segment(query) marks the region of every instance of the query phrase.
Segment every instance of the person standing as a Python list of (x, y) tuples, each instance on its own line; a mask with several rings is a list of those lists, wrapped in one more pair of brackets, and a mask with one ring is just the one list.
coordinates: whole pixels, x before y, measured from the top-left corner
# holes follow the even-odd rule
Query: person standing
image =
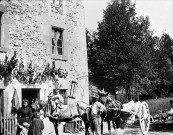
[(30, 124), (32, 116), (32, 111), (30, 107), (28, 107), (28, 105), (29, 101), (26, 99), (25, 98), (22, 102), (22, 107), (18, 109), (20, 110), (17, 111), (17, 115), (18, 123), (21, 125), (23, 125), (24, 122), (28, 122), (26, 123)]
[(59, 89), (55, 89), (54, 92), (54, 94), (51, 99), (53, 101), (56, 103), (56, 107), (60, 108), (58, 109), (63, 109), (63, 106), (64, 100), (62, 96), (59, 92)]
[(53, 95), (51, 96), (51, 100), (55, 102), (57, 108), (58, 106), (59, 109), (63, 109), (63, 106), (62, 106), (64, 103), (64, 99), (60, 93), (59, 94), (60, 90), (60, 86), (58, 82), (58, 78), (55, 82), (55, 89)]
[(42, 135), (43, 134), (44, 124), (42, 120), (40, 118), (40, 112), (36, 112), (35, 117), (31, 122), (28, 135)]
[(92, 95), (92, 100), (93, 102), (91, 108), (91, 130), (94, 135), (94, 131), (95, 133), (95, 135), (101, 135), (101, 124), (102, 122), (101, 115), (105, 110), (106, 112), (106, 107), (102, 104), (99, 102), (98, 101), (99, 96), (97, 94), (93, 94), (95, 95)]
[[(32, 111), (30, 107), (28, 107), (28, 105), (29, 101), (26, 99), (25, 98), (22, 102), (22, 107), (18, 109), (17, 114), (17, 120), (18, 124), (23, 126), (23, 123), (27, 123), (30, 124), (32, 117)], [(17, 131), (17, 135), (20, 134), (21, 130), (21, 129), (18, 128)]]

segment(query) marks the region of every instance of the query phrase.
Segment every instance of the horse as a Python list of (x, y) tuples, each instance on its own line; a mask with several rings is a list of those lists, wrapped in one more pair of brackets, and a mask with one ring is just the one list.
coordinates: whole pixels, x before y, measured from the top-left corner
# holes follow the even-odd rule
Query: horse
[(85, 125), (85, 135), (87, 135), (89, 133), (88, 129), (90, 125), (90, 122), (88, 114), (89, 114), (90, 110), (90, 106), (86, 103), (81, 101), (76, 101), (78, 102), (71, 103), (73, 104), (63, 105), (63, 109), (61, 109), (54, 104), (51, 104), (51, 109), (52, 107), (51, 112), (52, 112), (51, 115), (48, 116), (50, 121), (53, 123), (55, 130), (56, 135), (59, 135), (58, 130), (58, 126), (60, 122), (69, 122), (73, 120), (78, 117), (82, 119)]
[[(108, 130), (110, 135), (111, 135), (111, 125), (110, 125), (111, 123), (110, 122), (112, 121), (112, 124), (114, 129), (119, 128), (124, 128), (123, 119), (121, 117), (121, 110), (123, 107), (121, 103), (110, 96), (109, 93), (102, 92), (98, 91), (99, 97), (99, 102), (100, 102), (105, 105), (107, 109), (107, 113), (105, 118), (104, 121), (107, 122), (108, 126)], [(111, 98), (112, 102), (113, 103), (108, 102), (108, 100), (110, 100)]]
[[(42, 100), (35, 98), (37, 99), (33, 99), (31, 104), (31, 108), (33, 113), (34, 114), (36, 113), (34, 112), (40, 112), (42, 117), (44, 118), (45, 116), (51, 113), (50, 110), (51, 112), (49, 104), (50, 100), (44, 101), (46, 100)], [(35, 116), (33, 114), (33, 117)]]
[[(72, 104), (67, 105), (63, 105), (63, 109), (58, 108), (54, 102), (49, 99), (48, 101), (39, 100), (37, 99), (32, 101), (31, 107), (36, 111), (40, 111), (38, 110), (43, 109), (46, 114), (44, 115), (49, 118), (49, 120), (53, 123), (56, 135), (59, 135), (58, 130), (58, 126), (60, 122), (69, 122), (78, 117), (82, 119), (85, 125), (85, 135), (87, 135), (89, 133), (88, 129), (90, 125), (89, 113), (91, 108), (90, 107), (87, 103), (80, 101), (75, 102)], [(45, 111), (48, 110), (50, 111)]]

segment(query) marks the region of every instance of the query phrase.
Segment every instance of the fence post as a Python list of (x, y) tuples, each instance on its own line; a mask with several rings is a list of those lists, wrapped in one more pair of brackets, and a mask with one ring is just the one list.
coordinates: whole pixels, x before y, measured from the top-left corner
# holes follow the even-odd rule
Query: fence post
[(17, 120), (14, 114), (14, 134), (16, 134), (17, 130), (16, 123), (17, 125)]
[(9, 116), (9, 130), (10, 134), (12, 134), (12, 130), (11, 129), (12, 125), (11, 124), (13, 123), (11, 123), (13, 116), (12, 118), (12, 114), (10, 118)]
[(0, 113), (0, 133), (2, 133), (2, 128), (3, 124), (2, 119), (2, 113)]
[(4, 135), (6, 135), (6, 130), (5, 132), (6, 126), (6, 120), (5, 116), (7, 115), (4, 115), (4, 116), (3, 120), (4, 118), (3, 124), (4, 122), (3, 126), (4, 124), (3, 131)]
[(13, 134), (13, 114), (11, 117), (11, 134)]
[(8, 120), (8, 115), (6, 113), (6, 119), (7, 123), (6, 127), (7, 125), (6, 131), (7, 135), (8, 135), (8, 125), (9, 127)]
[(7, 115), (7, 114), (3, 116), (1, 112), (0, 114), (0, 134), (7, 135), (15, 135), (16, 133), (16, 128), (17, 130), (16, 125), (16, 119), (14, 114), (14, 116), (12, 115)]

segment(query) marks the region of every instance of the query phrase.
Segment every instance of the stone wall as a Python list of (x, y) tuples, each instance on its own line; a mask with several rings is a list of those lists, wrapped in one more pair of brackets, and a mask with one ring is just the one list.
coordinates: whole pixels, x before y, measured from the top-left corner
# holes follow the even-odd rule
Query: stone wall
[(73, 78), (78, 83), (76, 91), (77, 99), (80, 98), (80, 100), (87, 101), (85, 102), (89, 103), (88, 78), (88, 72), (87, 57), (86, 42), (84, 17), (84, 7), (82, 1), (78, 0), (72, 0), (72, 3), (71, 1), (67, 1), (65, 7), (66, 14), (67, 34), (67, 41), (66, 41), (69, 46), (68, 47), (69, 50), (68, 55), (68, 71), (71, 71), (70, 74), (69, 78)]
[[(57, 68), (61, 67), (68, 71), (68, 75), (63, 86), (63, 89), (67, 89), (69, 96), (72, 81), (76, 81), (78, 83), (75, 89), (75, 99), (68, 98), (68, 102), (71, 103), (75, 101), (83, 101), (89, 103), (88, 76), (87, 52), (86, 45), (85, 27), (84, 18), (84, 9), (83, 0), (61, 0), (61, 3), (59, 5), (55, 5), (51, 4), (51, 0), (12, 0), (4, 3), (7, 7), (7, 12), (3, 14), (3, 24), (2, 22), (3, 32), (4, 36), (3, 45), (11, 50), (10, 55), (13, 51), (17, 51), (17, 56), (19, 61), (23, 61), (26, 66), (31, 61), (38, 70), (42, 70), (48, 62), (50, 63), (54, 61)], [(28, 86), (20, 83), (16, 80), (15, 80), (5, 88), (5, 96), (7, 96), (8, 105), (8, 111), (10, 110), (10, 106), (13, 92), (14, 92), (13, 86), (16, 88), (21, 100), (21, 88), (40, 88), (41, 99), (45, 99), (48, 93), (50, 93), (55, 87), (51, 84), (46, 83), (41, 85), (37, 84)], [(63, 35), (63, 44), (65, 47), (65, 53), (66, 59), (56, 57), (52, 57), (51, 50), (52, 39), (51, 38), (52, 34), (51, 33), (52, 26), (55, 27), (61, 28), (64, 30)]]
[(49, 52), (47, 44), (43, 41), (41, 37), (42, 33), (41, 32), (42, 25), (46, 20), (43, 18), (47, 18), (48, 14), (48, 6), (45, 0), (44, 2), (37, 0), (39, 1), (30, 0), (26, 2), (25, 0), (13, 0), (7, 4), (7, 11), (8, 11), (4, 16), (4, 22), (10, 22), (6, 24), (6, 25), (8, 29), (9, 33), (5, 33), (8, 35), (8, 40), (7, 44), (11, 50), (16, 50), (18, 53), (18, 58), (26, 63), (30, 62), (31, 61), (35, 63), (40, 67), (44, 66), (45, 60), (49, 59)]

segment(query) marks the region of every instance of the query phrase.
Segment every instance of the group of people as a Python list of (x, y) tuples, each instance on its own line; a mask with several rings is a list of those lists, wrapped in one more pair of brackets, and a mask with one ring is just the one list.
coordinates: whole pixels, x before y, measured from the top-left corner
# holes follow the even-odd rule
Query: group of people
[[(28, 129), (28, 134), (26, 135), (42, 135), (44, 127), (44, 123), (43, 122), (40, 118), (40, 113), (38, 112), (32, 113), (32, 109), (28, 106), (29, 103), (27, 99), (24, 99), (22, 102), (22, 107), (18, 110), (17, 115), (18, 120), (18, 124), (21, 125), (26, 126), (24, 127)], [(101, 133), (101, 113), (105, 111), (106, 111), (106, 107), (101, 103), (98, 100), (99, 97), (98, 94), (94, 94), (96, 95), (92, 95), (91, 115), (90, 119), (91, 121), (91, 130), (93, 133), (94, 131), (96, 135), (100, 135)], [(63, 104), (64, 100), (60, 93), (59, 94), (59, 89), (60, 88), (56, 87), (55, 88), (53, 95), (49, 95), (49, 99), (50, 97), (52, 102), (53, 100), (54, 104), (55, 102), (56, 108), (63, 109)], [(20, 135), (21, 129), (22, 128), (18, 128), (17, 133), (17, 135)]]
[[(27, 99), (24, 99), (22, 102), (22, 107), (18, 110), (17, 115), (18, 124), (19, 126), (17, 130), (17, 135), (20, 135), (21, 132), (23, 132), (22, 130), (24, 129), (26, 132), (22, 134), (31, 135), (42, 135), (42, 132), (44, 128), (44, 124), (42, 120), (40, 118), (40, 112), (35, 112), (33, 115), (31, 108), (28, 106), (29, 102)], [(27, 129), (26, 131), (25, 129)]]
[[(105, 119), (107, 115), (107, 110), (111, 108), (113, 109), (117, 107), (115, 104), (115, 103), (111, 97), (112, 96), (106, 96), (106, 100), (104, 101), (100, 101), (99, 103), (99, 95), (98, 93), (94, 93), (91, 95), (92, 99), (91, 112), (91, 121), (90, 119), (91, 123), (90, 125), (91, 129), (91, 132), (95, 134), (95, 135), (99, 135), (103, 134), (101, 132), (101, 125), (102, 123)], [(104, 102), (103, 104), (100, 102)]]
[[(17, 112), (17, 117), (19, 128), (17, 130), (17, 135), (21, 135), (20, 134), (22, 130), (21, 126), (25, 128), (26, 128), (28, 133), (25, 135), (42, 135), (44, 127), (44, 123), (43, 122), (40, 118), (40, 112), (38, 112), (32, 113), (32, 109), (27, 105), (29, 105), (29, 101), (26, 99), (25, 98), (22, 102), (22, 106)], [(56, 106), (60, 108), (61, 109), (63, 108), (62, 105), (64, 101), (64, 100), (60, 93), (59, 94), (59, 89), (60, 88), (56, 87), (55, 88), (53, 95), (49, 95), (49, 98), (51, 98), (51, 101), (55, 102)]]

